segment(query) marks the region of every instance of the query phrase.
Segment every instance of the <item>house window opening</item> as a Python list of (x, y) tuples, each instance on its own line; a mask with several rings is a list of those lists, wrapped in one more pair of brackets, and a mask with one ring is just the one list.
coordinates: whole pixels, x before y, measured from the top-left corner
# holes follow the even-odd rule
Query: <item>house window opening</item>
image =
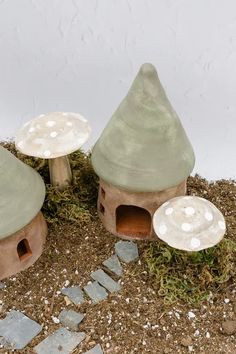
[(101, 190), (101, 195), (103, 199), (105, 199), (106, 193), (104, 189), (102, 187)]
[(105, 212), (105, 208), (100, 202), (100, 208), (99, 208), (101, 213), (104, 214)]
[(31, 256), (32, 254), (32, 252), (30, 248), (29, 243), (27, 239), (24, 239), (20, 241), (17, 246), (17, 251), (20, 261), (22, 261), (27, 258)]

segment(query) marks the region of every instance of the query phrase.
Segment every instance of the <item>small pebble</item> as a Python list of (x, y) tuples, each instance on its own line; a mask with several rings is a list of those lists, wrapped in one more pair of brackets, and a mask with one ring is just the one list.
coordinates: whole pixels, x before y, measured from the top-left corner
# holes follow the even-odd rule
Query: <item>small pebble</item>
[(69, 280), (66, 280), (64, 286), (65, 287), (69, 286), (70, 283)]
[(60, 321), (57, 317), (53, 316), (51, 317), (53, 321), (55, 324), (59, 324), (60, 322)]
[(222, 333), (226, 335), (232, 335), (236, 333), (236, 321), (232, 320), (227, 320), (222, 323)]
[(174, 313), (177, 319), (180, 319), (180, 314), (177, 312)]
[(191, 319), (195, 318), (197, 316), (191, 311), (189, 311), (188, 314), (188, 318)]
[(168, 354), (172, 352), (172, 349), (168, 348), (164, 348), (164, 349), (163, 353), (166, 354)]
[(64, 298), (66, 305), (67, 306), (72, 304), (72, 300), (71, 302), (70, 300), (66, 295)]
[(187, 347), (191, 346), (192, 344), (192, 338), (189, 336), (184, 337), (186, 338), (182, 338), (181, 343), (182, 346)]

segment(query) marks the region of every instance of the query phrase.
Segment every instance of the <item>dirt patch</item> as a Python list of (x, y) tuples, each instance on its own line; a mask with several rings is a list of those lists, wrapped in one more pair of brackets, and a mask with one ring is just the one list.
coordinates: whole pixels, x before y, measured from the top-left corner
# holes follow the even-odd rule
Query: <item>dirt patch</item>
[[(226, 320), (236, 321), (236, 271), (232, 271), (230, 279), (221, 287), (215, 288), (214, 292), (207, 301), (203, 301), (198, 305), (191, 305), (183, 301), (177, 301), (169, 306), (165, 304), (164, 297), (160, 295), (148, 271), (145, 255), (150, 246), (149, 242), (137, 241), (140, 254), (140, 261), (124, 266), (124, 274), (121, 281), (122, 289), (119, 293), (109, 295), (108, 299), (96, 305), (87, 302), (81, 306), (66, 305), (66, 301), (60, 291), (67, 281), (72, 285), (85, 286), (90, 279), (90, 272), (100, 267), (103, 261), (114, 252), (114, 244), (118, 239), (105, 231), (97, 217), (95, 210), (96, 197), (86, 204), (91, 218), (79, 224), (64, 218), (62, 222), (49, 224), (49, 233), (42, 257), (29, 269), (5, 281), (6, 287), (0, 291), (0, 300), (2, 304), (0, 317), (4, 318), (7, 311), (14, 309), (22, 311), (28, 316), (43, 325), (43, 331), (31, 342), (29, 347), (18, 353), (33, 353), (33, 347), (61, 325), (54, 323), (52, 316), (57, 317), (62, 309), (69, 308), (85, 313), (85, 317), (80, 327), (87, 335), (85, 340), (74, 353), (83, 353), (97, 343), (101, 344), (105, 354), (160, 353), (224, 353), (236, 353), (235, 335), (223, 334), (221, 330), (222, 323)], [(227, 239), (236, 241), (236, 184), (232, 181), (220, 181), (213, 184), (197, 176), (189, 178), (188, 185), (188, 193), (205, 197), (214, 203), (226, 217), (227, 225)], [(12, 353), (1, 348), (0, 353)]]

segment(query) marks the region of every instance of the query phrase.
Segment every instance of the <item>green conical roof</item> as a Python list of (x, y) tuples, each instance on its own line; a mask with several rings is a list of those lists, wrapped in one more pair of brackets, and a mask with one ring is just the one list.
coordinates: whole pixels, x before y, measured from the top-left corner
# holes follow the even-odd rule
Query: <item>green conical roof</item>
[(45, 196), (45, 186), (43, 181), (39, 174), (33, 169), (19, 160), (7, 150), (0, 146), (0, 239), (3, 239), (12, 234), (18, 231), (29, 223), (37, 214), (40, 210), (43, 204)]
[(179, 119), (172, 107), (159, 80), (155, 67), (151, 64), (143, 64), (128, 93), (114, 114), (95, 145), (92, 152), (92, 162), (95, 172), (105, 181), (126, 190), (141, 192), (161, 191), (167, 188), (175, 186), (184, 180), (191, 172), (193, 168), (195, 159), (193, 150)]

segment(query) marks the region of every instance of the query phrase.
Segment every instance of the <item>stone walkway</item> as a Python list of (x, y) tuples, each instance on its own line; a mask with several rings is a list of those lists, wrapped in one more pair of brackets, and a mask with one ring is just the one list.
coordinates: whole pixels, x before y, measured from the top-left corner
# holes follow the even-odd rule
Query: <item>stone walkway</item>
[[(85, 339), (86, 335), (84, 332), (79, 332), (79, 326), (85, 315), (72, 310), (62, 310), (58, 318), (55, 318), (54, 322), (59, 323), (63, 326), (42, 341), (34, 348), (34, 352), (38, 354), (69, 354)], [(8, 349), (14, 349), (19, 350), (24, 348), (41, 332), (42, 328), (38, 323), (30, 319), (20, 312), (13, 310), (7, 314), (6, 318), (0, 321), (0, 347)], [(110, 293), (118, 292), (121, 288), (120, 281), (117, 282), (101, 268), (100, 268), (90, 274), (92, 281), (87, 284), (83, 289), (76, 285), (72, 287), (66, 287), (61, 290), (61, 293), (66, 296), (74, 305), (79, 305), (85, 302), (87, 297), (95, 304), (107, 298)], [(128, 263), (137, 260), (139, 256), (137, 245), (131, 241), (118, 241), (115, 245), (115, 254), (103, 262), (103, 266), (110, 272), (120, 277), (123, 275), (123, 268), (120, 262)], [(101, 345), (97, 344), (96, 346), (83, 354), (104, 354)], [(0, 282), (0, 290), (5, 287), (4, 283)]]

